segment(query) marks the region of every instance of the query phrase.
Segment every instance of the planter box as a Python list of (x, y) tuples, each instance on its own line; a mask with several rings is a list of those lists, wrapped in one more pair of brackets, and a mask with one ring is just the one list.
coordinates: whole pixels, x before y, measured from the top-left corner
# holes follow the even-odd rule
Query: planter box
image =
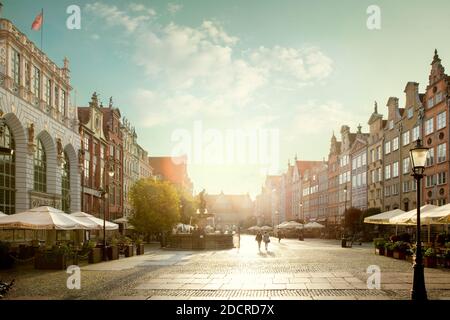
[(383, 247), (381, 248), (375, 249), (375, 253), (380, 255), (383, 256), (385, 255), (385, 248)]
[(125, 257), (129, 257), (134, 256), (134, 245), (126, 245), (124, 248)]
[(450, 268), (450, 259), (444, 259), (444, 267), (446, 268)]
[(92, 248), (89, 254), (88, 262), (91, 263), (98, 263), (102, 261), (103, 259), (103, 248)]
[(404, 260), (406, 259), (406, 255), (405, 252), (394, 250), (393, 253), (393, 257), (396, 259)]
[(107, 252), (108, 260), (115, 260), (119, 259), (119, 248), (116, 246), (111, 246), (107, 247)]
[(137, 255), (143, 255), (145, 251), (145, 247), (144, 244), (139, 244), (139, 246), (138, 244), (136, 248), (138, 249), (136, 251)]
[(37, 252), (35, 256), (35, 269), (45, 269), (62, 270), (67, 268), (67, 260), (65, 255), (63, 254), (59, 254), (52, 252)]
[(436, 268), (437, 266), (437, 261), (436, 257), (424, 257), (424, 266), (428, 268)]
[(385, 249), (385, 256), (388, 257), (393, 257), (393, 252), (394, 252), (393, 250)]

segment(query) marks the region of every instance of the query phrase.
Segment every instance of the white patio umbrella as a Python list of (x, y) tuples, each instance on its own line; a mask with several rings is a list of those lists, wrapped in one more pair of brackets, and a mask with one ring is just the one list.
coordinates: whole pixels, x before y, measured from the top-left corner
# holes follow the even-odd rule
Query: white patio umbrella
[(398, 209), (393, 209), (395, 210), (388, 211), (378, 214), (367, 217), (364, 219), (364, 223), (377, 224), (389, 224), (390, 219), (405, 213), (405, 211)]
[(261, 229), (259, 226), (253, 226), (247, 229), (250, 231), (257, 231)]
[(272, 227), (268, 226), (265, 226), (261, 227), (261, 230), (264, 231), (269, 231), (273, 229)]
[(44, 230), (65, 230), (86, 229), (86, 225), (76, 219), (74, 219), (69, 215), (60, 210), (47, 206), (42, 206), (19, 213), (2, 217), (0, 217), (0, 229), (21, 229)]
[(277, 226), (280, 229), (293, 229), (300, 228), (304, 225), (295, 221), (290, 221), (281, 224)]
[[(418, 210), (414, 209), (399, 215), (393, 217), (389, 219), (389, 224), (396, 225), (415, 225), (415, 224), (412, 219), (417, 215), (417, 211)], [(429, 211), (433, 210), (433, 209), (437, 208), (437, 206), (429, 204), (427, 204), (420, 207), (421, 215), (421, 216)]]
[(0, 212), (0, 217), (7, 216), (7, 215), (2, 212)]
[[(428, 211), (423, 213), (423, 215), (421, 212), (421, 224), (445, 224), (450, 222), (450, 204), (445, 204), (447, 205), (440, 206)], [(417, 220), (417, 216), (415, 214), (411, 219), (412, 223), (416, 224)]]
[[(103, 230), (104, 220), (102, 219), (97, 218), (90, 214), (83, 212), (75, 212), (70, 214), (70, 216), (74, 218), (89, 224), (93, 227), (89, 230)], [(118, 224), (107, 221), (105, 223), (105, 229), (108, 230), (116, 230), (119, 228)]]
[(304, 225), (305, 230), (306, 229), (321, 229), (326, 227), (324, 226), (323, 225), (316, 222), (310, 222)]

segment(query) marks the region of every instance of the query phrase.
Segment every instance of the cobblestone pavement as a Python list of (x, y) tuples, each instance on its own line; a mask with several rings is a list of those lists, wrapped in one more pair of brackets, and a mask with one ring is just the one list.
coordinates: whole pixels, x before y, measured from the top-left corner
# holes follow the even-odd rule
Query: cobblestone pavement
[[(67, 290), (66, 282), (69, 275), (63, 271), (38, 271), (29, 267), (7, 272), (0, 272), (0, 279), (7, 280), (16, 278), (16, 287), (8, 294), (8, 299), (240, 299), (298, 299), (302, 300), (321, 299), (409, 299), (410, 290), (412, 283), (412, 265), (408, 262), (375, 255), (372, 244), (355, 245), (351, 248), (340, 248), (340, 241), (312, 239), (301, 241), (293, 239), (283, 239), (280, 243), (273, 237), (267, 253), (264, 249), (259, 253), (253, 236), (242, 235), (240, 248), (220, 251), (178, 251), (162, 250), (156, 247), (148, 247), (145, 255), (81, 267), (81, 290)], [(431, 299), (450, 299), (450, 271), (443, 269), (431, 269), (426, 268), (425, 272), (428, 294)], [(370, 275), (366, 269), (373, 264), (381, 269), (381, 289), (368, 289), (367, 280)]]

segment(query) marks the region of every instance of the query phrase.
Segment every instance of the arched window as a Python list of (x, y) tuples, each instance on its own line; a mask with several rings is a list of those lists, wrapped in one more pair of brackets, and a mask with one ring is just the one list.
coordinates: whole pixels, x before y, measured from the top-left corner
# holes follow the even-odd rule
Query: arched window
[(14, 138), (12, 133), (6, 124), (0, 127), (0, 147), (1, 147), (13, 150), (12, 155), (11, 153), (1, 152), (0, 155), (0, 211), (6, 214), (15, 214), (15, 147)]
[(66, 152), (64, 152), (64, 163), (62, 169), (61, 183), (62, 195), (62, 210), (65, 212), (69, 213), (70, 211), (70, 166), (69, 159)]
[(46, 170), (47, 166), (46, 157), (46, 153), (42, 141), (38, 138), (36, 150), (34, 156), (34, 190), (40, 192), (46, 192), (47, 181)]

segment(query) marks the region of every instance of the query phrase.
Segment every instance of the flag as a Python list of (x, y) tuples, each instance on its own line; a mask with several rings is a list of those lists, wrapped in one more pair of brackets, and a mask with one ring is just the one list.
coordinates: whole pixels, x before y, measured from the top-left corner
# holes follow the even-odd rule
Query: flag
[(38, 14), (32, 24), (31, 29), (36, 31), (40, 30), (41, 27), (43, 22), (43, 12), (42, 12)]

